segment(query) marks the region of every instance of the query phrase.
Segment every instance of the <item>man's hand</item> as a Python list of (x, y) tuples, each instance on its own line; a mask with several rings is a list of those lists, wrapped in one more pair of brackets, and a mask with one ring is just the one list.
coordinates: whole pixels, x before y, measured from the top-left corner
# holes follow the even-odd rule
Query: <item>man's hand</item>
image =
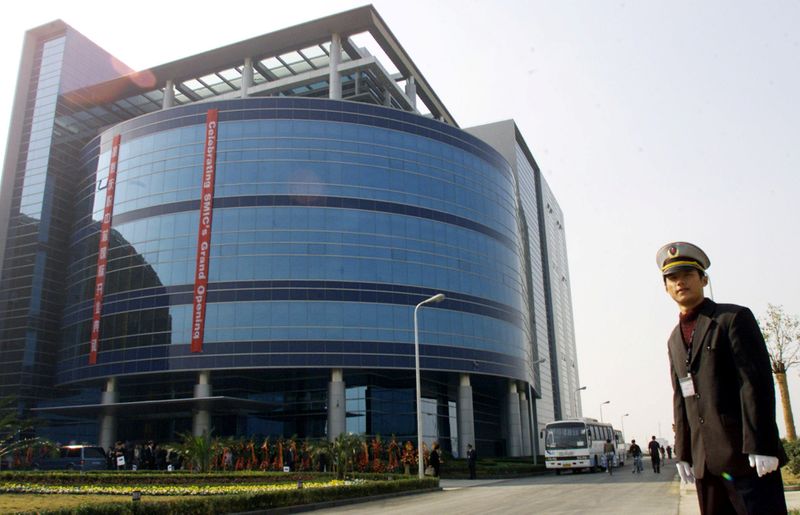
[(779, 462), (777, 457), (753, 454), (749, 454), (749, 462), (751, 467), (755, 467), (759, 478), (778, 469)]
[(695, 479), (692, 469), (689, 463), (685, 461), (679, 461), (676, 465), (679, 475), (683, 483), (686, 484), (694, 483)]

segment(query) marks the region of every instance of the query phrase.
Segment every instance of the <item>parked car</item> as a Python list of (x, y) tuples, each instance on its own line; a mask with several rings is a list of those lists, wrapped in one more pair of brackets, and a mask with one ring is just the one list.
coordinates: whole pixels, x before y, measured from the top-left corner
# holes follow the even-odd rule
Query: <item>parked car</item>
[(107, 466), (106, 455), (102, 447), (85, 445), (68, 445), (60, 447), (58, 457), (45, 457), (35, 460), (32, 467), (36, 470), (78, 470), (82, 471), (93, 470), (106, 470)]

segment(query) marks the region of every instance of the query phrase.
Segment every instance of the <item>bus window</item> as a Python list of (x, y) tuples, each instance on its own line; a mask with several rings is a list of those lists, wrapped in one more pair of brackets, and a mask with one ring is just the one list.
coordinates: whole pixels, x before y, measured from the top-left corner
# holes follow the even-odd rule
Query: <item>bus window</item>
[(573, 424), (565, 423), (567, 424), (559, 424), (551, 426), (546, 429), (545, 445), (547, 449), (561, 449), (586, 448), (587, 444), (587, 434), (585, 426), (579, 423)]

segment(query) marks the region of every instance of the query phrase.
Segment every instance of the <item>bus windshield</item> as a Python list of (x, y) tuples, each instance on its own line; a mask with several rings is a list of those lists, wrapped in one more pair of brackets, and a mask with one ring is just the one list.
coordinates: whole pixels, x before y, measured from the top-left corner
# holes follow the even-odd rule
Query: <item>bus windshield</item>
[(545, 443), (547, 449), (563, 449), (586, 448), (587, 444), (586, 426), (583, 424), (576, 423), (574, 424), (560, 424), (547, 427)]

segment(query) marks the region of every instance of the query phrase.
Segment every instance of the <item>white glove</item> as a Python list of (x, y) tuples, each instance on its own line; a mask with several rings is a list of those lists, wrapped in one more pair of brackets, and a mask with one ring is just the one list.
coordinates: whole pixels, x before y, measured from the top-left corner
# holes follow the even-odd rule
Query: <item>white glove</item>
[(681, 481), (685, 484), (695, 483), (695, 477), (691, 467), (688, 462), (684, 461), (679, 461), (676, 465)]
[(759, 478), (778, 469), (779, 462), (777, 457), (753, 454), (749, 454), (749, 462), (751, 467), (755, 467)]

